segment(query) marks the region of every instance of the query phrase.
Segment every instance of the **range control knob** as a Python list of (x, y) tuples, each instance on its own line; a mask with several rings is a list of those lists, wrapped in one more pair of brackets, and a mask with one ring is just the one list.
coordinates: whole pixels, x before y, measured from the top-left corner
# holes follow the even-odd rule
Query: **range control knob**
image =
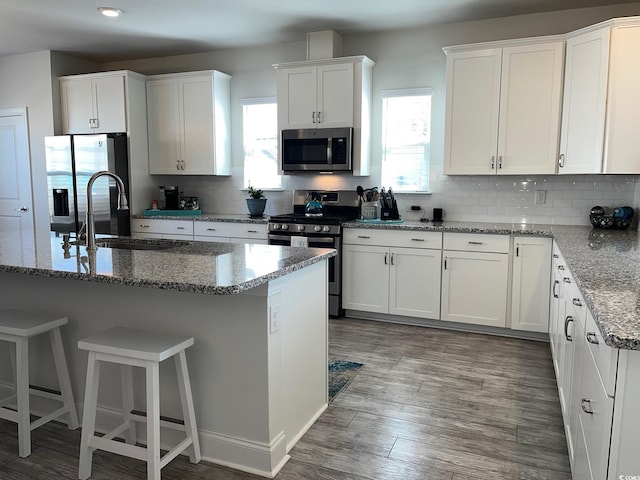
[(272, 224), (272, 229), (275, 230), (279, 230), (281, 227), (281, 225), (276, 223)]
[(330, 232), (331, 228), (328, 226), (324, 226), (322, 229), (323, 232)]
[(315, 232), (319, 232), (322, 231), (322, 227), (320, 226), (315, 226), (314, 229)]
[(289, 229), (289, 225), (287, 224), (282, 224), (280, 227), (281, 230), (287, 230)]
[(303, 225), (298, 225), (297, 230), (299, 231), (303, 231), (305, 230), (305, 226)]

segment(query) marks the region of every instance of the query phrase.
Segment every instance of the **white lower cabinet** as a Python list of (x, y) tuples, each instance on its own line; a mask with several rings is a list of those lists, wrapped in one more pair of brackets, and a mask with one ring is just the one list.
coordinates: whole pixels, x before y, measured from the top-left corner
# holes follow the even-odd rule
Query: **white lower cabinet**
[(573, 479), (578, 480), (613, 480), (637, 478), (640, 474), (637, 433), (640, 429), (640, 415), (637, 407), (640, 396), (640, 352), (635, 350), (623, 350), (607, 346), (587, 306), (559, 249), (553, 245), (552, 295), (549, 329), (551, 348), (556, 373)]
[(189, 240), (193, 239), (193, 220), (172, 220), (150, 219), (132, 219), (131, 224), (131, 236), (141, 238), (159, 238), (168, 239)]
[(546, 333), (548, 329), (549, 317), (549, 293), (548, 286), (550, 278), (552, 239), (543, 237), (515, 236), (513, 240), (513, 259), (511, 317), (511, 328), (515, 330), (533, 331)]
[(509, 269), (509, 249), (510, 237), (506, 235), (493, 235), (445, 233), (443, 242), (442, 287), (441, 320), (506, 328)]
[(414, 232), (367, 229), (346, 229), (343, 241), (343, 295), (342, 306), (346, 309), (378, 313), (387, 313), (412, 317), (438, 319), (440, 311), (441, 232)]
[(214, 242), (267, 244), (268, 233), (267, 228), (267, 224), (260, 224), (237, 222), (239, 223), (216, 221), (194, 221), (194, 240)]

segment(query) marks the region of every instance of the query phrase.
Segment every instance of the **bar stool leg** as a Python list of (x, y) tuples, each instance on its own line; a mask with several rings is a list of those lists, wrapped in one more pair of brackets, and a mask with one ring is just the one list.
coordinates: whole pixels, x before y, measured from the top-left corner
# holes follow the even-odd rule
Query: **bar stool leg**
[(137, 439), (135, 422), (131, 420), (131, 412), (134, 407), (133, 380), (133, 371), (131, 366), (122, 364), (120, 367), (121, 373), (121, 379), (123, 414), (124, 421), (128, 424), (128, 429), (125, 433), (125, 442), (128, 444), (135, 445)]
[(28, 457), (31, 453), (30, 405), (29, 398), (29, 368), (28, 337), (16, 338), (16, 392), (17, 398), (18, 428), (19, 456), (23, 458)]
[(50, 341), (60, 389), (63, 403), (68, 412), (68, 429), (73, 430), (78, 429), (79, 423), (76, 408), (72, 392), (61, 335), (59, 326), (50, 331)]
[(85, 480), (91, 476), (92, 463), (92, 459), (94, 448), (88, 445), (90, 437), (93, 437), (95, 429), (95, 422), (100, 369), (100, 362), (96, 360), (96, 352), (89, 352), (87, 371), (87, 377), (84, 401), (83, 420), (83, 426), (81, 436), (81, 440), (79, 466), (79, 480)]
[(148, 361), (146, 365), (147, 429), (147, 476), (148, 480), (159, 480), (161, 467), (160, 462), (160, 433), (159, 378), (159, 363)]
[(185, 351), (183, 350), (174, 356), (177, 375), (178, 384), (182, 407), (186, 433), (187, 437), (191, 438), (193, 443), (189, 449), (189, 455), (191, 463), (199, 463), (201, 459), (201, 454), (197, 429), (191, 388), (186, 359)]

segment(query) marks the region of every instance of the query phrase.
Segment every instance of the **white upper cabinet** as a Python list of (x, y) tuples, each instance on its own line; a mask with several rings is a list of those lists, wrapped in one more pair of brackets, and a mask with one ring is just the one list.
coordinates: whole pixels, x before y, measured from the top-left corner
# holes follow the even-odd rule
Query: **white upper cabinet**
[(567, 39), (566, 56), (565, 81), (560, 151), (558, 173), (563, 174), (588, 173), (601, 173), (604, 134), (609, 47), (609, 28), (583, 34)]
[(126, 84), (128, 75), (137, 75), (132, 72), (120, 71), (60, 77), (63, 133), (68, 134), (76, 134), (128, 132), (127, 116), (127, 91)]
[(230, 76), (216, 71), (204, 71), (152, 76), (147, 79), (147, 110), (149, 141), (149, 173), (154, 174), (230, 175)]
[(559, 170), (560, 174), (587, 173), (640, 174), (640, 141), (634, 128), (640, 121), (640, 94), (637, 87), (637, 80), (640, 76), (640, 58), (637, 53), (640, 43), (640, 19), (635, 17), (608, 21), (570, 34), (567, 43), (567, 50)]
[(561, 98), (564, 43), (557, 37), (446, 48), (447, 60), (447, 79), (444, 174), (554, 174), (557, 156)]
[(276, 70), (277, 86), (278, 132), (288, 129), (350, 127), (354, 128), (352, 160), (354, 175), (369, 175), (371, 139), (372, 70), (375, 63), (366, 56), (354, 56), (278, 64), (273, 66)]

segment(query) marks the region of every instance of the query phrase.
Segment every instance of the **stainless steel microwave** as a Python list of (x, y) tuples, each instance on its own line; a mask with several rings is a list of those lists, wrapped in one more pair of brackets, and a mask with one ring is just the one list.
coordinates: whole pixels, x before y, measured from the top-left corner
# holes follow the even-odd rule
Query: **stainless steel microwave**
[(333, 172), (352, 171), (352, 152), (353, 128), (320, 128), (312, 129), (282, 130), (281, 155), (283, 173), (308, 172)]

